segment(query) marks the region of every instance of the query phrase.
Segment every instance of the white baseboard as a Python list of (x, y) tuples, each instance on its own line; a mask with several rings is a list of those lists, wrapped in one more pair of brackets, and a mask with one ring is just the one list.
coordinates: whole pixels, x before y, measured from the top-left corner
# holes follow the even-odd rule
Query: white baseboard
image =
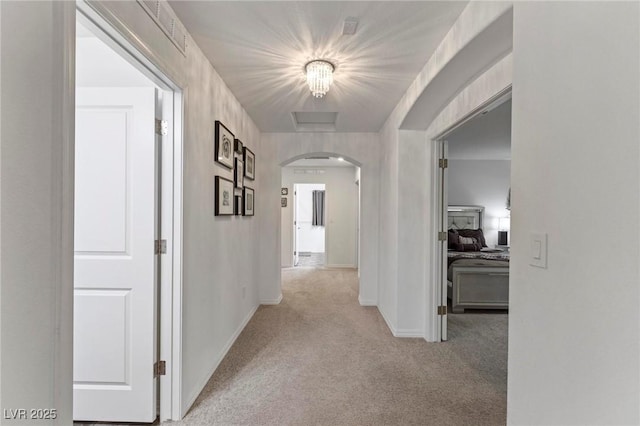
[(422, 330), (416, 329), (397, 329), (395, 333), (394, 334), (395, 337), (404, 338), (424, 338), (424, 334), (423, 334)]
[(261, 300), (260, 303), (262, 305), (278, 305), (283, 300), (283, 296), (281, 293), (280, 296), (276, 299), (271, 299)]
[(326, 264), (325, 266), (326, 268), (345, 269), (355, 269), (357, 268), (356, 265), (350, 264)]
[(196, 387), (194, 392), (190, 395), (185, 406), (183, 406), (182, 413), (186, 414), (194, 403), (210, 379), (213, 374), (220, 364), (240, 334), (254, 315), (259, 306), (259, 304), (251, 310), (227, 342), (223, 348), (220, 355), (215, 361), (209, 372), (205, 377)]
[(377, 306), (377, 302), (374, 300), (369, 300), (363, 299), (359, 296), (358, 300), (360, 305), (363, 306)]
[(396, 335), (396, 331), (395, 327), (389, 320), (387, 316), (383, 310), (378, 307), (378, 310), (386, 323), (391, 332), (395, 337)]
[(391, 332), (394, 337), (403, 338), (424, 338), (424, 334), (422, 330), (414, 329), (397, 329), (389, 320), (382, 309), (378, 308), (379, 311), (386, 323)]

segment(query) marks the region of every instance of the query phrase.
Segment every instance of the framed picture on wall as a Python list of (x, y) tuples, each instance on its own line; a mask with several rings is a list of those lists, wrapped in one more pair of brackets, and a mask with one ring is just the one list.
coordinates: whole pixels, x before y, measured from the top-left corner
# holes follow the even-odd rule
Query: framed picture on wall
[(251, 150), (244, 146), (244, 154), (245, 172), (245, 176), (247, 179), (254, 180), (255, 178), (255, 155)]
[(235, 196), (234, 213), (236, 215), (242, 215), (243, 203), (243, 199), (242, 195), (237, 195)]
[(243, 188), (244, 184), (244, 175), (243, 171), (244, 169), (244, 165), (243, 161), (237, 158), (236, 157), (235, 162), (234, 182), (236, 188)]
[(239, 139), (235, 139), (235, 152), (242, 155), (243, 153), (243, 144)]
[(215, 160), (219, 163), (231, 169), (232, 169), (234, 165), (233, 161), (234, 157), (234, 135), (220, 121), (216, 120), (215, 123)]
[(254, 216), (255, 201), (254, 194), (254, 190), (248, 187), (244, 187), (243, 194), (244, 201), (243, 206), (243, 216)]
[(233, 182), (220, 176), (215, 176), (215, 216), (228, 215), (234, 215), (234, 186)]
[(281, 207), (287, 207), (287, 199), (286, 197), (282, 197), (281, 200)]

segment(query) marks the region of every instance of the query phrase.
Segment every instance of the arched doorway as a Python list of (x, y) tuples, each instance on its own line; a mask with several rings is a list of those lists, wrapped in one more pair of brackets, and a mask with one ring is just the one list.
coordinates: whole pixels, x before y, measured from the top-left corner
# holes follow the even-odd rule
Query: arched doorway
[(336, 153), (321, 152), (301, 155), (281, 163), (281, 239), (280, 268), (300, 267), (350, 268), (358, 269), (360, 265), (360, 166), (358, 162)]

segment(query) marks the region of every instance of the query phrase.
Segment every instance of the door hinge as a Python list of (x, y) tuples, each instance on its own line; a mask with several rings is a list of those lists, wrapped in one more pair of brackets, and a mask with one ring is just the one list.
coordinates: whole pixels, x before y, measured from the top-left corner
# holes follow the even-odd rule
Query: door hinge
[(157, 135), (166, 136), (168, 133), (168, 121), (166, 120), (155, 119), (155, 131)]
[(438, 315), (447, 315), (447, 306), (445, 305), (440, 305), (442, 306), (438, 306), (437, 312), (438, 310)]
[(166, 254), (167, 250), (167, 241), (165, 240), (155, 240), (155, 254)]
[(446, 231), (442, 231), (438, 232), (438, 241), (446, 241), (448, 236)]
[(444, 168), (448, 168), (448, 159), (439, 159), (439, 168), (446, 169)]
[(154, 363), (154, 377), (162, 376), (166, 375), (166, 361), (161, 360)]

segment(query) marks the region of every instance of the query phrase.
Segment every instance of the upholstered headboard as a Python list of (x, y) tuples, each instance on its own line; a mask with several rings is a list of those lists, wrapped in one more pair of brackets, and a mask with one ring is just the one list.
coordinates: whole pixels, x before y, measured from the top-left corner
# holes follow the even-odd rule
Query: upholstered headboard
[(448, 229), (477, 229), (482, 228), (482, 222), (484, 210), (484, 207), (480, 206), (448, 206)]

